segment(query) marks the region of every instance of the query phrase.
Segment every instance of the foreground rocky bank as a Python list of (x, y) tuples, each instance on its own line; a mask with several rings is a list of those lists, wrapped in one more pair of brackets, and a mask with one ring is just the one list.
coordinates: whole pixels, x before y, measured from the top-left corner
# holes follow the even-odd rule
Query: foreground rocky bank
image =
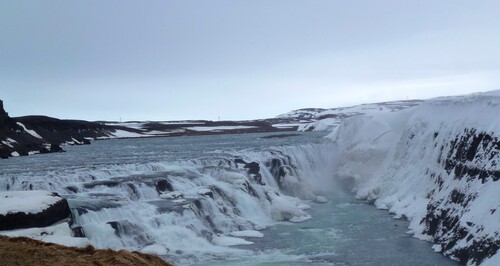
[(56, 266), (71, 265), (76, 266), (99, 265), (105, 265), (136, 266), (140, 265), (149, 266), (171, 266), (172, 264), (168, 263), (156, 256), (134, 252), (130, 252), (122, 250), (118, 251), (107, 249), (106, 250), (96, 249), (90, 246), (82, 248), (69, 247), (51, 243), (48, 243), (24, 237), (20, 237), (12, 238), (4, 236), (0, 236), (0, 264), (5, 265), (27, 265)]

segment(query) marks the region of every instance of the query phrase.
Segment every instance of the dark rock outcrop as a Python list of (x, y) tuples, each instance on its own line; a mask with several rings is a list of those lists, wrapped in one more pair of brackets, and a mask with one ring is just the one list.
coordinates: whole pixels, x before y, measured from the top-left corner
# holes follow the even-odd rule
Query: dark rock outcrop
[[(69, 207), (68, 203), (65, 198), (60, 198), (60, 200), (46, 209), (41, 211), (37, 213), (31, 213), (17, 212), (0, 215), (0, 230), (10, 230), (26, 228), (39, 227), (44, 227), (49, 226), (57, 222), (67, 219), (71, 217), (71, 211)], [(59, 197), (55, 193), (53, 197)]]
[(163, 192), (170, 191), (170, 192), (174, 190), (172, 184), (166, 179), (160, 179), (155, 182), (155, 185), (158, 192), (159, 193)]
[(240, 158), (236, 158), (235, 161), (236, 164), (244, 164), (243, 168), (245, 168), (246, 169), (248, 174), (259, 184), (261, 185), (265, 185), (266, 184), (262, 181), (262, 177), (260, 173), (260, 167), (259, 163), (255, 162), (252, 162), (248, 163), (242, 159)]
[(4, 109), (3, 102), (4, 101), (0, 100), (0, 127), (4, 126), (6, 123), (10, 118), (8, 115), (8, 114)]

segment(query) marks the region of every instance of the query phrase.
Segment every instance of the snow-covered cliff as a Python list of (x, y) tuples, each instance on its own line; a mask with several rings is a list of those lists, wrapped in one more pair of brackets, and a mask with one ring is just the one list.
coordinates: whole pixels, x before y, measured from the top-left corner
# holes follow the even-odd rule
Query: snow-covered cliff
[(328, 136), (338, 144), (341, 161), (337, 162), (336, 176), (352, 184), (357, 197), (369, 199), (379, 208), (387, 209), (398, 217), (411, 220), (410, 231), (415, 237), (435, 242), (434, 250), (471, 265), (500, 265), (500, 181), (500, 118), (500, 91), (484, 93), (457, 97), (439, 98), (427, 101), (417, 106), (394, 112), (374, 113), (348, 118)]

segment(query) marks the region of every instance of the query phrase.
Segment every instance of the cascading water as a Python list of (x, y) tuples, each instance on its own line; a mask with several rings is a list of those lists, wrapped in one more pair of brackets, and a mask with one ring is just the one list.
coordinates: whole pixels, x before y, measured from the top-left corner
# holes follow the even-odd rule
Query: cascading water
[[(216, 149), (202, 142), (198, 143), (199, 147), (189, 147), (196, 139), (185, 140), (177, 137), (169, 148), (168, 140), (163, 143), (164, 147), (157, 151), (139, 150), (141, 140), (128, 140), (107, 143), (107, 151), (112, 153), (109, 159), (91, 148), (81, 151), (72, 148), (67, 156), (75, 156), (66, 162), (52, 161), (46, 169), (37, 168), (35, 159), (31, 171), (14, 167), (7, 170), (0, 182), (2, 190), (27, 190), (38, 189), (55, 191), (67, 198), (72, 209), (74, 231), (88, 238), (95, 247), (136, 250), (147, 250), (153, 247), (170, 260), (185, 263), (209, 257), (226, 257), (247, 252), (243, 250), (228, 247), (232, 245), (252, 243), (240, 238), (231, 237), (238, 231), (250, 232), (268, 227), (278, 221), (300, 222), (310, 218), (306, 211), (309, 206), (301, 200), (325, 201), (318, 193), (327, 187), (332, 186), (333, 144), (320, 138), (318, 134), (304, 133), (297, 137), (286, 139), (299, 142), (291, 147), (285, 140), (267, 140), (266, 147), (255, 148), (255, 141), (265, 142), (261, 135), (246, 136), (247, 144), (236, 144), (241, 138), (218, 143)], [(299, 143), (306, 134), (310, 141)], [(117, 146), (128, 144), (122, 150)]]

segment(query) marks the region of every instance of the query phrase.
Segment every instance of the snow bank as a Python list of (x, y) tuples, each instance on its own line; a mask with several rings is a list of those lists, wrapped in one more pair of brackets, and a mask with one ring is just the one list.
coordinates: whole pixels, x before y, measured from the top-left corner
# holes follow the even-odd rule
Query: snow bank
[(27, 237), (43, 241), (45, 242), (58, 244), (67, 246), (80, 247), (84, 247), (91, 244), (88, 238), (80, 238), (72, 236), (70, 227), (67, 222), (63, 222), (58, 224), (46, 227), (38, 228), (21, 229), (17, 230), (5, 231), (0, 231), (0, 235), (3, 235), (11, 237)]
[(138, 133), (122, 130), (117, 130), (111, 134), (117, 138), (131, 138), (142, 137), (145, 135)]
[(19, 122), (17, 122), (17, 125), (21, 126), (24, 130), (26, 132), (36, 138), (41, 139), (43, 138), (36, 132), (37, 131), (31, 130), (26, 128), (25, 125)]
[(38, 213), (48, 208), (56, 203), (61, 200), (61, 198), (53, 195), (53, 193), (46, 191), (0, 191), (0, 215), (4, 215), (10, 213), (15, 213), (20, 212), (28, 214), (29, 213)]
[(340, 158), (336, 172), (336, 178), (353, 181), (354, 185), (353, 189), (357, 196), (372, 201), (378, 208), (387, 209), (398, 217), (410, 219), (410, 231), (415, 237), (436, 242), (436, 249), (451, 257), (472, 265), (494, 261), (499, 266), (498, 255), (491, 257), (498, 251), (500, 244), (500, 140), (500, 121), (497, 116), (500, 112), (500, 92), (492, 92), (457, 97), (438, 98), (426, 102), (417, 107), (383, 113), (362, 115), (346, 119), (338, 129), (328, 136), (338, 144), (340, 152)]

